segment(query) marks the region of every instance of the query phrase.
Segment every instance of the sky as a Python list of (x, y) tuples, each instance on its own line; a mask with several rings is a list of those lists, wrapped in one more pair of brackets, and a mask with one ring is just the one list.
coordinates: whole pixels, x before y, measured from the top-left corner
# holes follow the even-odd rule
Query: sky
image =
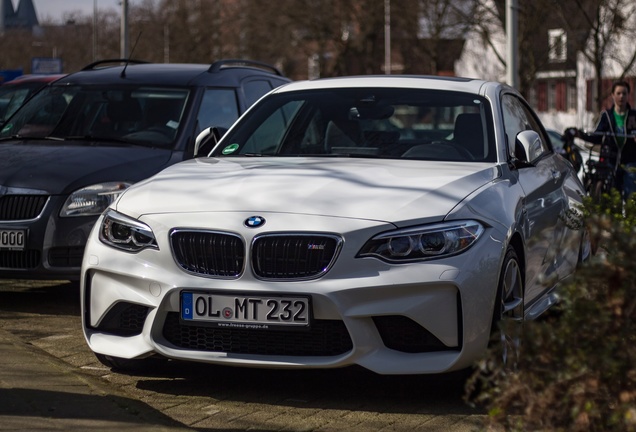
[[(34, 6), (39, 20), (41, 22), (48, 18), (52, 18), (55, 22), (61, 22), (65, 12), (79, 12), (83, 15), (88, 15), (92, 17), (95, 0), (32, 0)], [(120, 0), (97, 0), (97, 6), (98, 10), (112, 9), (113, 10), (121, 10)], [(18, 6), (19, 0), (13, 0), (14, 8)], [(133, 1), (128, 0), (129, 8)]]

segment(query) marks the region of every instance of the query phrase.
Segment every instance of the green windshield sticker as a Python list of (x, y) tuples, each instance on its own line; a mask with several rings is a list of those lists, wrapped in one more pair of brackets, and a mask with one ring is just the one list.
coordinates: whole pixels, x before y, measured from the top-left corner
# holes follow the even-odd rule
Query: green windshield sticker
[(222, 154), (225, 155), (230, 154), (236, 151), (239, 147), (239, 145), (235, 143), (227, 146), (222, 150)]

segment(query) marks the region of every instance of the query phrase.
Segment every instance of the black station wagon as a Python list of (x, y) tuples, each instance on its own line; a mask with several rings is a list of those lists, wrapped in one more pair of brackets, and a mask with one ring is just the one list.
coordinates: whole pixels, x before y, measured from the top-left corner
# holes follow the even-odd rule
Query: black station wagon
[(275, 67), (256, 61), (227, 59), (210, 64), (155, 64), (138, 61), (107, 60), (94, 63), (43, 88), (4, 123), (0, 132), (0, 278), (78, 280), (86, 239), (98, 216), (128, 186), (151, 176), (172, 164), (195, 156), (195, 141), (198, 134), (210, 126), (228, 129), (242, 113), (264, 94), (290, 81)]

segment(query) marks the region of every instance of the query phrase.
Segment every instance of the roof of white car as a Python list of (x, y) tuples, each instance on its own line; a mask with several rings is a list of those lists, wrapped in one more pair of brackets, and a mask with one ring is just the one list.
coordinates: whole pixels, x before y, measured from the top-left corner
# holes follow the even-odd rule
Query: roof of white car
[(368, 87), (403, 88), (428, 89), (444, 90), (465, 92), (479, 94), (481, 88), (485, 85), (493, 85), (498, 86), (503, 84), (495, 82), (490, 82), (479, 79), (453, 77), (431, 76), (399, 75), (371, 75), (367, 76), (354, 76), (327, 78), (294, 82), (280, 88), (275, 92), (283, 92), (305, 90), (343, 88)]

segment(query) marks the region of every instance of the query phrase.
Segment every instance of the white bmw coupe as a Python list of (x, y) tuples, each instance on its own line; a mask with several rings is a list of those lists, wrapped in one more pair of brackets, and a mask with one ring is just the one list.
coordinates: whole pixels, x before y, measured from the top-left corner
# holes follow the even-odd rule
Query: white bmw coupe
[[(89, 347), (105, 365), (121, 369), (137, 367), (152, 357), (261, 368), (331, 368), (358, 365), (380, 374), (428, 374), (468, 368), (483, 355), (501, 318), (522, 321), (536, 318), (554, 304), (558, 287), (590, 253), (588, 236), (567, 222), (582, 200), (584, 190), (571, 165), (555, 152), (539, 119), (518, 92), (503, 84), (472, 79), (406, 76), (367, 76), (315, 80), (284, 85), (265, 96), (226, 131), (207, 156), (179, 163), (127, 189), (96, 222), (84, 254), (81, 279), (82, 325)], [(196, 140), (200, 151), (205, 140)]]

